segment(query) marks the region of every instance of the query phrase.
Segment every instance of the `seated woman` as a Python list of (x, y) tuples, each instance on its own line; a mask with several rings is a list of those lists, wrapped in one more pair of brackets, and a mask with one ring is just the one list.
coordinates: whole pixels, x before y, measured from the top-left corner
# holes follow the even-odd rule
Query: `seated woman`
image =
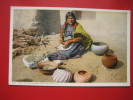
[(62, 50), (58, 50), (57, 52), (49, 54), (48, 56), (49, 60), (64, 60), (72, 58), (77, 58), (81, 56), (82, 52), (90, 48), (90, 47), (92, 43), (93, 42), (91, 38), (83, 28), (76, 20), (74, 13), (70, 12), (69, 11), (66, 15), (66, 23), (65, 21), (64, 25), (62, 25), (60, 32), (60, 41), (59, 39), (60, 44), (62, 44), (64, 48), (66, 48), (70, 46), (72, 47), (70, 49)]
[(74, 13), (70, 12), (69, 11), (66, 15), (66, 21), (62, 26), (60, 32), (60, 41), (59, 39), (60, 44), (62, 44), (64, 48), (66, 48), (70, 46), (72, 47), (70, 49), (62, 50), (58, 50), (57, 52), (49, 54), (48, 56), (49, 60), (64, 60), (72, 58), (79, 58), (82, 54), (82, 52), (90, 48), (92, 43), (93, 42), (91, 38), (83, 28), (76, 20)]

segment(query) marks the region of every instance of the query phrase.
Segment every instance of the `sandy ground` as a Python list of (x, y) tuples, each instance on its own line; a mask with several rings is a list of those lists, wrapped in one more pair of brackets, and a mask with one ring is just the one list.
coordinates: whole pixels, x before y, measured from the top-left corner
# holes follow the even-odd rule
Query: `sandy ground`
[[(80, 70), (82, 70), (91, 71), (93, 75), (93, 81), (92, 79), (91, 83), (109, 83), (114, 82), (112, 83), (123, 82), (127, 82), (127, 59), (125, 55), (126, 55), (125, 51), (124, 51), (120, 49), (124, 47), (122, 45), (120, 48), (120, 44), (118, 49), (118, 46), (114, 43), (112, 46), (110, 41), (109, 45), (110, 47), (114, 52), (117, 56), (118, 58), (118, 62), (116, 67), (112, 69), (109, 69), (103, 66), (101, 61), (102, 57), (103, 56), (98, 56), (94, 54), (91, 50), (84, 54), (81, 58), (65, 60), (61, 61), (63, 62), (68, 66), (72, 73), (74, 73)], [(53, 82), (52, 77), (52, 75), (45, 75), (41, 73), (38, 69), (32, 69), (28, 68), (23, 64), (22, 59), (25, 55), (21, 55), (13, 59), (12, 64), (12, 81), (23, 82)], [(58, 40), (59, 36), (57, 35), (51, 35), (53, 36), (49, 36), (51, 41), (50, 40), (49, 46), (48, 44), (45, 49), (45, 46), (40, 46), (35, 50), (30, 53), (32, 55), (42, 55), (46, 53), (48, 52), (46, 51), (54, 52), (56, 51), (56, 47), (60, 44), (58, 44)], [(107, 39), (103, 41), (108, 41), (108, 39)]]

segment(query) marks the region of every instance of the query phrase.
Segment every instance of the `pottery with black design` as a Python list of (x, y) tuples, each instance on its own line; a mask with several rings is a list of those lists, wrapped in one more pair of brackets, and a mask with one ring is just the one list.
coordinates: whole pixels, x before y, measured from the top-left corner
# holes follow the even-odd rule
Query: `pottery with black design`
[(70, 70), (66, 69), (67, 68), (58, 67), (54, 72), (52, 78), (53, 76), (53, 81), (61, 83), (70, 82), (71, 81), (73, 76)]

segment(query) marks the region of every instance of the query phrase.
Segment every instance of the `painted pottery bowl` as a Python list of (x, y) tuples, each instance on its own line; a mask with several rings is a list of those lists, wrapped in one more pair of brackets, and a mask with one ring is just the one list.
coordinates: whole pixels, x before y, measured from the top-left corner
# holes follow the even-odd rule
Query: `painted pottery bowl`
[(71, 81), (73, 76), (71, 72), (69, 72), (71, 71), (65, 68), (59, 67), (54, 71), (53, 76), (53, 81), (62, 83), (66, 82), (70, 82)]
[(91, 48), (92, 51), (97, 55), (102, 55), (108, 51), (109, 49), (109, 48), (108, 44), (101, 42), (93, 42)]
[(110, 68), (111, 68), (115, 67), (118, 61), (117, 58), (117, 56), (112, 53), (105, 53), (103, 57), (102, 58), (102, 63), (105, 67)]
[(92, 76), (91, 72), (86, 71), (82, 70), (77, 72), (74, 74), (74, 81), (77, 83), (87, 83), (92, 80)]

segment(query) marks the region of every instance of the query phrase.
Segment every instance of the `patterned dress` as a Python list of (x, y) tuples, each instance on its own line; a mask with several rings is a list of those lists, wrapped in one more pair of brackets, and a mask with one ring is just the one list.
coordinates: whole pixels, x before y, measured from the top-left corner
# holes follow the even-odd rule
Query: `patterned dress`
[[(48, 55), (48, 58), (52, 60), (58, 60), (56, 59), (63, 60), (71, 58), (76, 58), (80, 57), (81, 53), (84, 51), (84, 47), (81, 42), (75, 42), (70, 44), (71, 46), (71, 48), (67, 50), (59, 50), (59, 51)], [(64, 41), (66, 41), (74, 38), (74, 30), (71, 26), (67, 25), (67, 26), (64, 33)]]

